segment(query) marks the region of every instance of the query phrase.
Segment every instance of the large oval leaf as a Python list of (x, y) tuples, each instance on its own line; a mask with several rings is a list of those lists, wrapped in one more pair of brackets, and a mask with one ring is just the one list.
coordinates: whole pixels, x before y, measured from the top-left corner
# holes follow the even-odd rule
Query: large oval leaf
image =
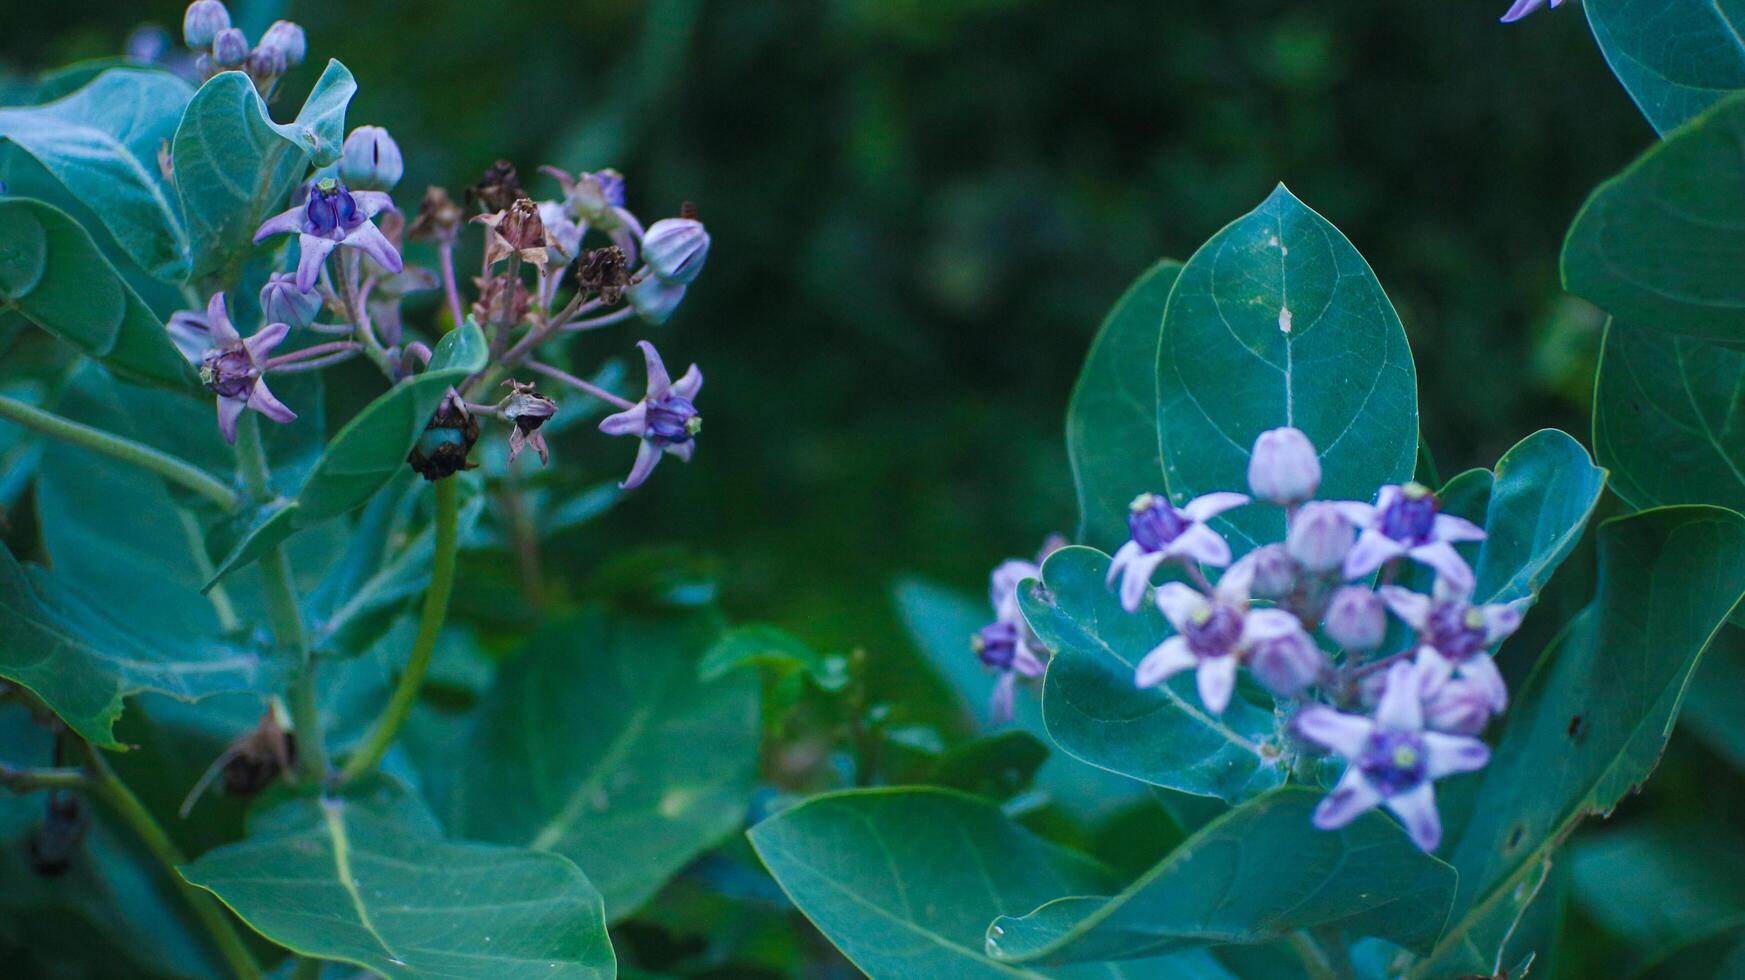
[[(1261, 431), (1289, 424), (1304, 431), (1322, 454), (1322, 497), (1370, 499), (1379, 485), (1411, 479), (1418, 453), (1418, 414), (1414, 366), (1402, 325), (1370, 267), (1338, 230), (1280, 186), (1265, 202), (1215, 235), (1182, 268), (1166, 307), (1157, 361), (1157, 412), (1164, 485), (1176, 502), (1214, 490), (1244, 490), (1251, 446)], [(1250, 507), (1231, 512), (1220, 522), (1239, 554), (1254, 544), (1283, 538), (1284, 517), (1277, 508)]]
[(1611, 68), (1657, 131), (1666, 133), (1733, 92), (1745, 87), (1745, 5), (1737, 0), (1584, 0), (1583, 5), (1593, 32)]
[(1426, 950), (1437, 938), (1456, 888), (1453, 868), (1420, 851), (1391, 820), (1374, 811), (1334, 832), (1314, 828), (1310, 818), (1321, 794), (1302, 787), (1278, 789), (1233, 810), (1204, 827), (1117, 896), (1059, 898), (1021, 917), (997, 919), (988, 930), (988, 949), (998, 958), (1021, 963), (1085, 962), (1150, 957), (1213, 944), (1273, 942), (1301, 929), (1336, 927), (1353, 936), (1376, 936), (1410, 949)]
[(160, 154), (175, 133), (193, 91), (186, 82), (168, 72), (135, 68), (116, 68), (104, 72), (70, 95), (45, 105), (0, 110), (0, 138), (9, 139), (30, 154), (97, 215), (132, 260), (157, 279), (178, 280), (188, 271), (189, 239), (175, 194), (160, 165)]
[(1600, 580), (1597, 597), (1549, 649), (1511, 706), (1506, 727), (1477, 793), (1479, 802), (1452, 855), (1461, 880), (1454, 915), (1433, 956), (1418, 965), (1415, 977), (1491, 971), (1515, 921), (1542, 881), (1553, 850), (1579, 821), (1591, 813), (1605, 813), (1652, 772), (1671, 732), (1691, 671), (1745, 588), (1745, 517), (1716, 507), (1687, 506), (1658, 509), (1606, 523), (1599, 531)]
[(1562, 249), (1562, 272), (1565, 286), (1629, 325), (1735, 345), (1745, 344), (1745, 259), (1745, 95), (1727, 99), (1675, 131), (1593, 192), (1572, 224)]
[(1165, 305), (1183, 264), (1165, 258), (1136, 279), (1107, 315), (1088, 353), (1068, 407), (1066, 438), (1081, 510), (1077, 542), (1112, 551), (1127, 538), (1127, 505), (1138, 494), (1155, 489), (1154, 476), (1163, 467), (1159, 454), (1156, 358)]
[(1213, 716), (1201, 706), (1190, 671), (1161, 686), (1143, 689), (1135, 687), (1134, 670), (1139, 660), (1170, 634), (1169, 626), (1156, 609), (1148, 604), (1137, 613), (1127, 613), (1105, 581), (1110, 559), (1091, 548), (1071, 547), (1055, 551), (1043, 566), (1043, 589), (1020, 587), (1021, 606), (1028, 622), (1054, 655), (1048, 666), (1043, 697), (1043, 716), (1049, 735), (1063, 750), (1084, 762), (1162, 787), (1237, 802), (1283, 783), (1291, 763), (1277, 736), (1273, 713), (1235, 697), (1222, 716)]
[(1507, 603), (1536, 596), (1579, 540), (1604, 488), (1606, 473), (1594, 465), (1586, 450), (1569, 435), (1553, 428), (1531, 434), (1509, 450), (1496, 465), (1482, 522), (1488, 535), (1479, 548), (1475, 569), (1475, 603)]
[(615, 958), (606, 932), (601, 898), (574, 864), (559, 856), (500, 846), (445, 841), (413, 801), (375, 798), (303, 800), (283, 804), (257, 819), (248, 840), (213, 850), (180, 869), (187, 880), (214, 893), (252, 927), (279, 944), (304, 955), (354, 964), (389, 977), (496, 978), (512, 975), (569, 978), (608, 978), (615, 974)]
[(592, 611), (551, 624), (503, 669), (484, 703), (450, 804), (455, 814), (449, 824), (457, 835), (560, 853), (582, 866), (603, 894), (613, 921), (632, 913), (696, 856), (742, 827), (758, 781), (759, 691), (756, 674), (736, 671), (707, 684), (697, 679), (697, 660), (720, 632), (715, 617), (707, 615), (646, 619)]
[(242, 263), (253, 248), (252, 237), (262, 221), (279, 205), (311, 165), (324, 166), (338, 159), (344, 134), (345, 111), (357, 87), (351, 74), (340, 62), (330, 60), (292, 124), (275, 123), (249, 77), (240, 71), (223, 72), (208, 80), (191, 99), (173, 139), (174, 172), (192, 246), (192, 278), (234, 282)]

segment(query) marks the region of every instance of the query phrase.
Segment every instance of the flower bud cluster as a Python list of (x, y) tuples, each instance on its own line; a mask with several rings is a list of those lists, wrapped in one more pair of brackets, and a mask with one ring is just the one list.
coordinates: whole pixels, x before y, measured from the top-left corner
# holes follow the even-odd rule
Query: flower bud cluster
[(197, 53), (196, 70), (203, 79), (227, 70), (244, 70), (263, 93), (269, 93), (280, 77), (304, 61), (307, 54), (307, 40), (303, 27), (286, 20), (275, 21), (262, 35), (258, 43), (251, 46), (245, 33), (231, 22), (229, 11), (221, 0), (196, 0), (185, 9), (183, 24), (183, 39), (187, 47)]

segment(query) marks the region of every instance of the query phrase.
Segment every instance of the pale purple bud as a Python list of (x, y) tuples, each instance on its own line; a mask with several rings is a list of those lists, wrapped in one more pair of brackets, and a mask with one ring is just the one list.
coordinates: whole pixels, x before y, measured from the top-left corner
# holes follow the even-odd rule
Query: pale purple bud
[(1296, 563), (1284, 545), (1276, 543), (1257, 548), (1244, 557), (1243, 561), (1250, 563), (1253, 569), (1253, 577), (1250, 589), (1251, 595), (1256, 598), (1279, 601), (1294, 590), (1297, 571)]
[(1314, 446), (1300, 430), (1288, 426), (1263, 432), (1255, 442), (1248, 469), (1248, 479), (1252, 494), (1259, 499), (1283, 506), (1294, 505), (1311, 499), (1317, 490), (1321, 479), (1321, 468)]
[(358, 126), (344, 140), (340, 165), (340, 177), (351, 189), (386, 191), (392, 190), (402, 178), (404, 171), (403, 157), (396, 143), (384, 128), (377, 126)]
[(647, 322), (657, 325), (665, 323), (683, 299), (687, 289), (685, 285), (666, 281), (651, 275), (633, 284), (625, 290), (624, 297), (640, 318)]
[(1346, 586), (1336, 591), (1331, 598), (1324, 615), (1323, 628), (1329, 638), (1344, 649), (1352, 651), (1366, 651), (1378, 648), (1384, 640), (1387, 627), (1386, 608), (1381, 598), (1364, 586)]
[(1492, 714), (1491, 699), (1478, 685), (1466, 680), (1457, 678), (1444, 683), (1424, 704), (1426, 723), (1431, 729), (1461, 735), (1479, 735), (1487, 725)]
[(186, 8), (183, 27), (185, 44), (192, 49), (203, 49), (213, 44), (218, 34), (230, 28), (230, 19), (226, 6), (219, 0), (197, 0)]
[(1244, 625), (1243, 643), (1247, 653), (1247, 664), (1257, 679), (1274, 694), (1283, 697), (1292, 697), (1316, 681), (1329, 664), (1327, 656), (1305, 631), (1295, 616), (1281, 609), (1256, 609), (1248, 613)]
[(295, 273), (273, 273), (261, 291), (259, 299), (265, 323), (283, 322), (294, 328), (305, 328), (315, 321), (324, 305), (321, 295), (316, 290), (302, 291), (297, 288)]
[(694, 219), (676, 218), (659, 220), (648, 228), (643, 240), (643, 256), (654, 275), (666, 282), (687, 285), (694, 281), (700, 273), (707, 256), (711, 240), (702, 223)]
[(306, 36), (302, 27), (296, 23), (284, 20), (277, 20), (264, 33), (258, 47), (272, 51), (276, 59), (286, 67), (294, 67), (302, 63), (306, 55), (307, 45)]
[(1286, 547), (1290, 555), (1301, 567), (1312, 572), (1328, 572), (1340, 568), (1355, 539), (1355, 527), (1336, 504), (1328, 502), (1312, 502), (1303, 506), (1293, 517), (1287, 534)]
[(212, 43), (212, 60), (216, 66), (226, 69), (235, 68), (243, 65), (249, 54), (250, 49), (245, 35), (240, 29), (227, 28), (218, 32)]

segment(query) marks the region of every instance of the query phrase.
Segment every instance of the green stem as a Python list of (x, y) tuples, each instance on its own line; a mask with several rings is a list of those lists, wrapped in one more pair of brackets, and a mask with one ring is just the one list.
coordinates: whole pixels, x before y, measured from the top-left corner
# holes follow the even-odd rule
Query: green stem
[(65, 418), (8, 397), (0, 396), (0, 417), (41, 434), (138, 466), (211, 500), (227, 510), (236, 509), (239, 497), (230, 487), (194, 465), (151, 447)]
[(38, 768), (22, 767), (0, 762), (0, 786), (14, 793), (25, 793), (42, 790), (69, 789), (80, 789), (85, 787), (87, 782), (84, 772), (76, 768)]
[(230, 918), (212, 895), (188, 882), (177, 869), (187, 860), (156, 820), (126, 785), (120, 781), (98, 749), (84, 742), (88, 762), (90, 786), (96, 796), (108, 804), (111, 809), (130, 826), (145, 846), (162, 865), (210, 936), (236, 976), (250, 980), (261, 977), (261, 971)]
[[(327, 777), (328, 763), (324, 735), (320, 722), (312, 653), (297, 599), (290, 562), (281, 545), (275, 545), (262, 556), (261, 563), (273, 632), (280, 649), (293, 654), (293, 670), (287, 699), (290, 708), (300, 764), (305, 776), (318, 783)], [(261, 442), (259, 424), (253, 413), (244, 413), (238, 424), (237, 457), (246, 489), (257, 503), (271, 499), (270, 471)]]
[(341, 773), (340, 782), (348, 782), (370, 772), (379, 764), (413, 705), (428, 667), (447, 612), (455, 574), (457, 552), (458, 498), (457, 481), (452, 478), (435, 481), (436, 511), (434, 554), (431, 582), (425, 595), (416, 637), (409, 661), (387, 705), (361, 748), (348, 760)]
[(1353, 980), (1355, 973), (1344, 948), (1335, 941), (1321, 942), (1307, 931), (1299, 931), (1287, 936), (1286, 942), (1303, 964), (1307, 976), (1313, 980)]
[(291, 980), (319, 980), (323, 963), (322, 960), (305, 956), (297, 958), (296, 963), (291, 972)]

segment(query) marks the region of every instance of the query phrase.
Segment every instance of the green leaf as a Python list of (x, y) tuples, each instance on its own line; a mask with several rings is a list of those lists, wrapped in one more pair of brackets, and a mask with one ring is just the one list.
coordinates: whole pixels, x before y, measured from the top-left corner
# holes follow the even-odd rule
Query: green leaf
[(162, 324), (101, 253), (87, 232), (65, 213), (45, 203), (28, 199), (0, 199), (0, 311), (13, 310), (86, 354), (99, 359), (119, 373), (147, 382), (178, 387), (193, 387), (197, 380), (190, 365), (172, 344)]
[(1137, 689), (1133, 672), (1139, 660), (1171, 634), (1164, 617), (1149, 603), (1133, 615), (1122, 609), (1118, 596), (1104, 583), (1110, 559), (1091, 548), (1069, 547), (1054, 552), (1043, 566), (1043, 590), (1020, 586), (1020, 604), (1031, 627), (1054, 653), (1045, 678), (1043, 714), (1049, 736), (1066, 752), (1083, 761), (1157, 786), (1238, 802), (1283, 783), (1291, 761), (1278, 742), (1273, 713), (1235, 696), (1221, 718), (1209, 714), (1200, 704), (1191, 670), (1160, 686)]
[[(1165, 486), (1176, 503), (1207, 492), (1244, 490), (1251, 446), (1261, 431), (1287, 425), (1303, 430), (1320, 452), (1324, 471), (1321, 497), (1370, 500), (1379, 485), (1410, 480), (1416, 463), (1419, 431), (1414, 365), (1403, 328), (1372, 270), (1339, 230), (1280, 186), (1265, 202), (1215, 235), (1182, 267), (1166, 307), (1157, 359), (1157, 419)], [(1230, 512), (1217, 524), (1232, 535), (1236, 553), (1283, 537), (1284, 517), (1280, 508), (1248, 507)]]
[(1455, 890), (1454, 869), (1417, 849), (1395, 823), (1374, 811), (1338, 831), (1317, 830), (1310, 819), (1321, 794), (1303, 787), (1282, 788), (1235, 809), (1203, 828), (1117, 896), (1058, 898), (1021, 917), (997, 919), (988, 930), (988, 945), (997, 957), (1013, 962), (1078, 962), (1149, 957), (1214, 944), (1272, 942), (1303, 928), (1336, 927), (1355, 936), (1377, 936), (1412, 950), (1427, 950), (1437, 937)]
[(998, 800), (1005, 800), (1025, 790), (1049, 755), (1048, 746), (1029, 732), (1012, 730), (985, 736), (954, 747), (938, 759), (927, 781), (932, 784)]
[(720, 630), (714, 615), (697, 613), (650, 619), (592, 610), (548, 625), (503, 669), (481, 708), (453, 799), (452, 831), (463, 837), (515, 844), (566, 855), (586, 870), (604, 895), (609, 916), (616, 922), (634, 911), (692, 859), (742, 826), (757, 783), (759, 727), (758, 679), (750, 673), (732, 673), (708, 685), (697, 681), (697, 660)]
[(612, 977), (616, 963), (605, 929), (602, 901), (581, 871), (565, 858), (511, 847), (444, 841), (419, 804), (380, 793), (367, 799), (298, 800), (281, 805), (256, 818), (250, 839), (209, 852), (179, 870), (187, 880), (213, 893), (259, 933), (299, 954), (350, 963), (392, 977), (499, 978), (510, 974), (570, 978)]
[(360, 411), (334, 436), (295, 495), (287, 501), (276, 501), (265, 507), (207, 583), (207, 589), (238, 568), (248, 565), (293, 534), (361, 506), (407, 466), (406, 458), (449, 389), (484, 366), (486, 356), (485, 341), (477, 325), (471, 320), (442, 337), (425, 372), (399, 382)]
[(1737, 346), (1745, 343), (1745, 278), (1737, 274), (1745, 264), (1745, 148), (1745, 93), (1725, 100), (1671, 134), (1593, 192), (1573, 222), (1562, 249), (1562, 272), (1565, 288), (1589, 300), (1628, 325)]
[(1163, 469), (1159, 453), (1156, 359), (1166, 302), (1183, 264), (1166, 258), (1153, 265), (1132, 284), (1107, 315), (1089, 351), (1069, 403), (1066, 426), (1067, 451), (1073, 467), (1080, 512), (1078, 542), (1111, 551), (1126, 540), (1128, 503), (1140, 493), (1156, 489), (1151, 475)]
[(1698, 680), (1691, 685), (1681, 720), (1686, 731), (1696, 734), (1714, 752), (1727, 760), (1739, 771), (1745, 772), (1745, 715), (1738, 708), (1745, 703), (1745, 629), (1735, 627), (1724, 630), (1717, 636), (1699, 668)]
[(1745, 7), (1735, 0), (1586, 0), (1582, 5), (1599, 46), (1615, 74), (1656, 130), (1665, 134), (1734, 91), (1745, 89)]
[(1606, 830), (1579, 838), (1569, 846), (1569, 860), (1578, 899), (1584, 911), (1610, 933), (1622, 937), (1642, 961), (1735, 923), (1745, 922), (1745, 893), (1737, 887), (1745, 872), (1745, 851), (1737, 834), (1724, 821), (1719, 827), (1698, 822), (1678, 823), (1667, 821)]
[(823, 659), (805, 643), (782, 629), (767, 625), (748, 625), (732, 629), (705, 652), (698, 666), (698, 678), (705, 682), (714, 680), (732, 671), (748, 666), (768, 666), (777, 677), (801, 671), (816, 673), (822, 669)]
[(999, 963), (985, 955), (984, 932), (996, 916), (1022, 912), (1063, 894), (1079, 894), (1109, 886), (1108, 872), (1084, 858), (1053, 846), (1011, 822), (991, 803), (947, 790), (910, 788), (857, 790), (820, 795), (761, 822), (747, 834), (766, 867), (804, 915), (862, 971), (881, 980), (921, 980), (1005, 977), (1211, 977), (1228, 976), (1202, 953), (1138, 963), (1047, 971)]
[(1579, 540), (1604, 488), (1606, 472), (1594, 466), (1585, 449), (1567, 434), (1552, 428), (1531, 434), (1509, 450), (1497, 463), (1483, 522), (1487, 535), (1480, 548), (1475, 570), (1477, 603), (1505, 603), (1536, 596)]
[(161, 171), (159, 154), (176, 131), (193, 91), (187, 83), (166, 71), (116, 67), (102, 73), (70, 95), (47, 104), (24, 108), (0, 109), (0, 138), (9, 139), (32, 156), (74, 195), (90, 207), (134, 262), (158, 279), (179, 280), (189, 269), (189, 237), (171, 185)]
[(351, 74), (340, 62), (330, 60), (295, 120), (288, 124), (275, 123), (249, 77), (238, 71), (223, 72), (208, 80), (191, 99), (173, 141), (174, 173), (192, 244), (192, 279), (233, 283), (253, 248), (252, 237), (262, 221), (273, 213), (311, 166), (324, 166), (338, 159), (343, 139), (345, 112), (357, 86)]
[(1738, 510), (1745, 509), (1745, 403), (1737, 395), (1745, 381), (1745, 353), (1651, 330), (1643, 330), (1613, 321), (1606, 329), (1594, 399), (1593, 442), (1600, 461), (1612, 472), (1612, 489), (1635, 510), (1680, 503), (1712, 503)]
[(1715, 507), (1687, 506), (1660, 509), (1608, 522), (1599, 529), (1599, 588), (1595, 599), (1546, 652), (1511, 706), (1503, 735), (1476, 795), (1480, 802), (1452, 854), (1461, 884), (1450, 926), (1431, 957), (1417, 967), (1416, 977), (1489, 970), (1521, 910), (1536, 891), (1554, 849), (1587, 814), (1609, 812), (1619, 799), (1650, 776), (1671, 730), (1693, 667), (1738, 600), (1745, 577), (1745, 517)]

